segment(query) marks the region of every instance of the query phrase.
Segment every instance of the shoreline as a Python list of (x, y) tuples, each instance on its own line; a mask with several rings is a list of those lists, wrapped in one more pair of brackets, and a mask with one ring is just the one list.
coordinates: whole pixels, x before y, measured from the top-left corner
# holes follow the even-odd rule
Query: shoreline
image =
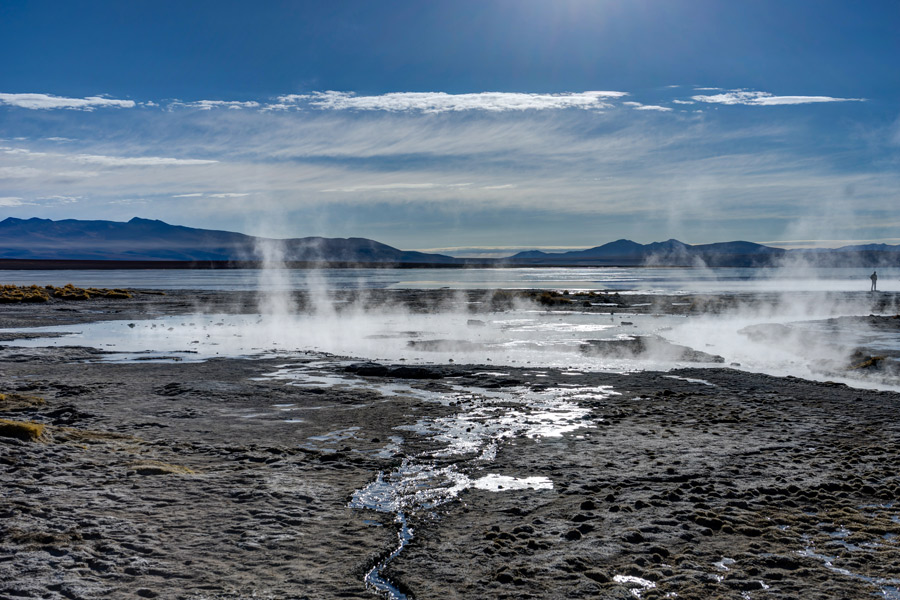
[[(0, 418), (46, 426), (38, 442), (1, 437), (0, 595), (48, 598), (374, 598), (363, 577), (398, 545), (395, 513), (349, 507), (357, 491), (408, 466), (450, 468), (473, 481), (492, 474), (517, 480), (547, 478), (553, 488), (463, 489), (445, 502), (408, 510), (413, 539), (380, 572), (401, 592), (415, 598), (634, 598), (664, 598), (703, 598), (892, 597), (900, 583), (900, 479), (893, 468), (898, 460), (900, 394), (711, 367), (661, 372), (571, 374), (555, 369), (452, 364), (353, 366), (350, 359), (310, 352), (288, 358), (214, 359), (199, 363), (105, 363), (84, 347), (21, 349), (0, 356)], [(2, 327), (180, 314), (203, 306), (247, 310), (255, 306), (250, 295), (177, 293), (77, 304), (0, 308)], [(560, 399), (579, 417), (574, 428), (549, 436), (496, 432), (496, 452), (481, 460), (488, 434), (469, 450), (447, 453), (448, 441), (490, 429), (505, 412), (529, 423), (547, 414), (541, 399)], [(425, 311), (440, 293), (408, 293), (407, 299)]]

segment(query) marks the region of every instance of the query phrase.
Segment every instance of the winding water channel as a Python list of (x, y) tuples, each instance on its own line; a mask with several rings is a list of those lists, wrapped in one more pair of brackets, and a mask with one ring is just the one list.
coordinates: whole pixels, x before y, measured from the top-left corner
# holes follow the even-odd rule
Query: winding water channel
[[(539, 391), (518, 387), (501, 391), (483, 390), (473, 393), (471, 388), (454, 385), (449, 393), (436, 393), (404, 385), (382, 385), (382, 393), (402, 393), (424, 401), (453, 405), (458, 410), (449, 416), (422, 418), (413, 424), (396, 428), (400, 434), (408, 433), (429, 438), (433, 449), (412, 456), (406, 455), (392, 471), (378, 473), (374, 480), (354, 493), (349, 506), (355, 509), (391, 514), (398, 528), (397, 546), (385, 550), (385, 556), (372, 567), (365, 576), (366, 585), (393, 600), (402, 600), (407, 596), (383, 575), (385, 567), (398, 556), (413, 538), (414, 532), (408, 523), (409, 517), (429, 512), (456, 499), (462, 491), (472, 488), (497, 492), (531, 489), (537, 492), (554, 488), (550, 478), (525, 473), (505, 474), (491, 472), (491, 465), (504, 442), (518, 437), (539, 438), (557, 437), (595, 426), (591, 410), (576, 401), (586, 399), (602, 399), (616, 392), (607, 387), (588, 388), (577, 387)], [(272, 378), (289, 380), (292, 385), (312, 385), (322, 383), (309, 369), (309, 365), (284, 368), (267, 376)], [(385, 449), (393, 455), (399, 454), (401, 445), (394, 439)]]

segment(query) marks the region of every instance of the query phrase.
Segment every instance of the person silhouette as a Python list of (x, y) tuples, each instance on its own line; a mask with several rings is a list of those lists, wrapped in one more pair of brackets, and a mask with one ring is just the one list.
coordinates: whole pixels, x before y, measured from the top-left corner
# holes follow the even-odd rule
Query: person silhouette
[(871, 291), (876, 291), (877, 279), (878, 279), (877, 274), (877, 272), (873, 271), (872, 275), (870, 276), (871, 282)]

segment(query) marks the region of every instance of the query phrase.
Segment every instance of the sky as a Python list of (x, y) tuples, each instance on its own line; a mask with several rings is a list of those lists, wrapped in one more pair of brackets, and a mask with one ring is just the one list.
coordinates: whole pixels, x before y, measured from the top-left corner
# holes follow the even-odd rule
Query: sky
[(863, 242), (900, 244), (900, 3), (895, 0), (485, 0), (207, 1), (3, 0), (0, 4), (0, 217), (125, 220), (136, 216), (175, 224), (283, 238), (313, 236), (370, 238), (403, 249), (433, 251), (459, 256), (506, 256), (522, 249), (577, 250), (624, 238), (646, 243), (674, 238), (691, 244), (744, 240), (784, 247), (837, 246)]

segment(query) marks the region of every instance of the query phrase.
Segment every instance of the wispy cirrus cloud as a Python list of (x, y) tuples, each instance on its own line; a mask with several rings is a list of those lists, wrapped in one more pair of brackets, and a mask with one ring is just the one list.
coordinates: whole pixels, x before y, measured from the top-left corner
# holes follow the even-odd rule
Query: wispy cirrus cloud
[(49, 154), (42, 152), (38, 152), (32, 151), (28, 149), (22, 148), (13, 148), (6, 147), (0, 148), (5, 154), (12, 155), (17, 155), (35, 157), (47, 156)]
[(72, 161), (85, 164), (93, 164), (116, 167), (123, 166), (186, 166), (205, 165), (217, 163), (217, 160), (195, 159), (184, 159), (152, 156), (138, 157), (126, 157), (97, 155), (80, 154), (69, 157)]
[(12, 207), (23, 206), (27, 204), (22, 198), (18, 197), (13, 197), (7, 196), (5, 197), (0, 197), (0, 207)]
[(592, 91), (552, 94), (488, 92), (460, 94), (450, 94), (442, 92), (398, 92), (372, 96), (358, 96), (349, 92), (327, 91), (309, 94), (280, 96), (273, 108), (306, 105), (318, 110), (345, 110), (436, 113), (470, 111), (504, 112), (509, 111), (554, 110), (574, 108), (579, 109), (602, 109), (611, 107), (607, 100), (628, 96), (628, 92), (610, 91)]
[(470, 182), (462, 183), (435, 183), (431, 182), (411, 183), (397, 182), (399, 183), (375, 184), (364, 184), (348, 187), (324, 189), (323, 192), (342, 192), (346, 193), (369, 192), (383, 192), (403, 190), (431, 190), (439, 188), (462, 188), (472, 186)]
[(188, 159), (152, 156), (127, 157), (123, 156), (114, 156), (87, 154), (71, 154), (40, 152), (24, 148), (18, 148), (0, 147), (0, 151), (8, 155), (30, 159), (38, 159), (42, 158), (61, 159), (72, 161), (83, 164), (91, 164), (114, 167), (129, 166), (180, 166), (203, 165), (217, 163), (217, 160), (199, 159)]
[(54, 173), (57, 177), (69, 179), (80, 179), (98, 177), (102, 174), (97, 171), (58, 171)]
[(73, 110), (92, 111), (98, 108), (131, 108), (135, 107), (135, 102), (130, 100), (121, 100), (100, 96), (92, 96), (84, 98), (72, 98), (39, 93), (0, 93), (0, 104), (15, 107), (34, 110), (66, 109)]
[(39, 201), (46, 202), (57, 205), (78, 203), (81, 197), (59, 195), (52, 195), (38, 198)]
[(692, 96), (692, 100), (699, 102), (729, 105), (771, 106), (839, 102), (854, 102), (865, 101), (861, 98), (841, 98), (826, 96), (776, 96), (770, 93), (757, 91), (733, 90), (724, 93), (711, 95), (698, 95)]
[(175, 198), (237, 198), (249, 196), (251, 193), (238, 193), (228, 192), (226, 193), (191, 193), (175, 195), (171, 196)]
[(43, 173), (41, 170), (35, 168), (15, 165), (13, 166), (0, 167), (0, 179), (29, 178), (39, 176)]

